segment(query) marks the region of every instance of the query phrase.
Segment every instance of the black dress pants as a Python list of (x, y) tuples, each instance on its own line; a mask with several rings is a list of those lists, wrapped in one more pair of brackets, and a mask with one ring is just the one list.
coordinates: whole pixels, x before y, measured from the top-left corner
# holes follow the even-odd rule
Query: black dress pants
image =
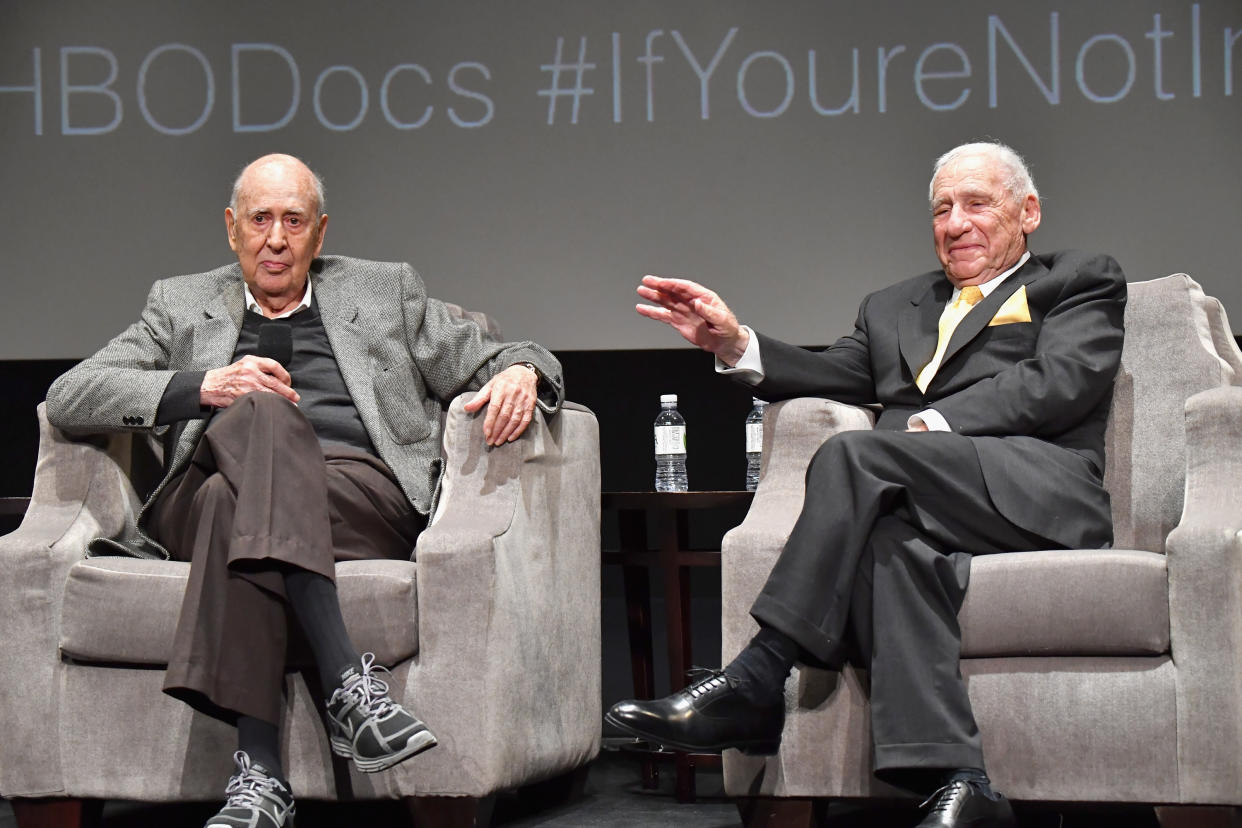
[(150, 530), (175, 559), (191, 561), (190, 576), (175, 635), (164, 691), (217, 718), (233, 722), (239, 713), (277, 724), (281, 719), (283, 679), (292, 614), (285, 601), (284, 573), (294, 566), (335, 580), (335, 561), (375, 558), (409, 559), (425, 519), (410, 504), (386, 464), (366, 452), (341, 446), (322, 448), (311, 425), (295, 405), (271, 392), (248, 393), (214, 415), (186, 471), (167, 485), (153, 507)]
[(924, 787), (930, 772), (951, 768), (984, 767), (982, 747), (960, 671), (960, 632), (956, 615), (966, 592), (971, 555), (1058, 547), (1054, 543), (1016, 527), (997, 512), (988, 495), (972, 440), (962, 435), (940, 432), (850, 431), (826, 440), (809, 465), (804, 508), (751, 613), (757, 620), (793, 638), (812, 661), (836, 667), (853, 655), (869, 668), (875, 769), (882, 778), (913, 788)]

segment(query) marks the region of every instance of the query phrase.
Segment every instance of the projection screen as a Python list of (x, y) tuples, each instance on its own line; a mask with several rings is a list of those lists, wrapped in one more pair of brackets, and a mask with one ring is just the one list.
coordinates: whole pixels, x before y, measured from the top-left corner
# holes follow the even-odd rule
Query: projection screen
[(1114, 254), (1132, 281), (1187, 271), (1242, 319), (1236, 244), (1242, 229), (1242, 5), (1235, 0), (1090, 2), (741, 0), (360, 2), (0, 2), (0, 234), (6, 299), (0, 307), (0, 359), (81, 357), (135, 320), (152, 280), (229, 262), (223, 218), (231, 182), (245, 162), (271, 150), (298, 154), (324, 176), (330, 220), (325, 251), (414, 264), (434, 296), (492, 312), (510, 336), (536, 339), (556, 350), (676, 347), (677, 335), (634, 314), (635, 282), (647, 272), (692, 277), (714, 287), (751, 326), (797, 344), (823, 344), (848, 331), (864, 293), (935, 266), (927, 205), (929, 167), (940, 152), (967, 139), (998, 137), (1028, 156), (1044, 200), (1044, 224), (1031, 239), (1036, 251), (1075, 246)]

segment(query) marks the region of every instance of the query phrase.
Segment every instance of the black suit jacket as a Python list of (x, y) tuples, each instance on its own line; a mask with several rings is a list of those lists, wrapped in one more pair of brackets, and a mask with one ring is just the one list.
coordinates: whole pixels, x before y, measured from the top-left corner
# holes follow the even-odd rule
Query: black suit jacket
[[(797, 396), (822, 396), (853, 404), (881, 404), (878, 428), (904, 431), (909, 415), (933, 407), (945, 417), (953, 431), (971, 438), (990, 496), (1002, 515), (1018, 526), (1065, 547), (1096, 548), (1112, 543), (1110, 500), (1102, 485), (1104, 438), (1113, 382), (1121, 356), (1126, 283), (1119, 265), (1110, 257), (1065, 251), (1033, 257), (965, 316), (954, 333), (940, 367), (924, 394), (914, 380), (935, 350), (939, 317), (953, 289), (942, 271), (933, 271), (873, 293), (861, 305), (854, 331), (818, 354), (758, 334), (765, 375), (757, 395), (773, 400)], [(1024, 290), (1030, 322), (996, 319), (997, 311), (1018, 292)]]

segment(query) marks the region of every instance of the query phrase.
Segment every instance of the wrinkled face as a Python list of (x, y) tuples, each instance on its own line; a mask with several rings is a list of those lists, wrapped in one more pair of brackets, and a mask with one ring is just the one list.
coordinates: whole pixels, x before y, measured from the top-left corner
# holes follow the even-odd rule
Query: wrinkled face
[(237, 211), (226, 207), (225, 216), (230, 246), (237, 256), (246, 282), (257, 301), (264, 305), (268, 299), (295, 300), (302, 296), (312, 261), (322, 248), (328, 216), (317, 216), (318, 205), (312, 178), (308, 169), (293, 159), (276, 157), (261, 159), (245, 171), (237, 200)]
[(981, 284), (999, 275), (1017, 263), (1026, 250), (1025, 236), (1037, 228), (1040, 221), (1040, 205), (1037, 196), (1014, 197), (1005, 186), (1006, 169), (998, 162), (983, 155), (967, 155), (942, 168), (933, 185), (932, 206), (933, 233), (936, 252), (947, 276), (958, 287)]

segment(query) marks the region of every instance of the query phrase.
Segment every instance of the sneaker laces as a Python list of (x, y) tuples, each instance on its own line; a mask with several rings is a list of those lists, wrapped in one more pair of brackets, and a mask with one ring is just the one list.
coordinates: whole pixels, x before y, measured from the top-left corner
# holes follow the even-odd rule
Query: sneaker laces
[(386, 667), (375, 664), (375, 655), (369, 651), (361, 656), (361, 673), (350, 679), (344, 689), (359, 698), (361, 706), (378, 717), (382, 717), (397, 706), (388, 696), (389, 688), (387, 683), (374, 675), (380, 671), (392, 675)]
[(248, 755), (241, 750), (234, 753), (234, 760), (239, 772), (231, 777), (226, 787), (227, 807), (258, 807), (263, 801), (263, 794), (283, 787), (278, 780), (256, 770)]
[(920, 804), (920, 808), (932, 805), (929, 814), (933, 814), (947, 811), (954, 798), (953, 794), (961, 787), (969, 785), (967, 780), (957, 779), (939, 788)]
[(685, 690), (695, 698), (713, 691), (726, 684), (732, 688), (738, 686), (738, 680), (722, 670), (706, 668), (698, 666), (692, 666), (687, 672), (687, 676), (693, 683)]

